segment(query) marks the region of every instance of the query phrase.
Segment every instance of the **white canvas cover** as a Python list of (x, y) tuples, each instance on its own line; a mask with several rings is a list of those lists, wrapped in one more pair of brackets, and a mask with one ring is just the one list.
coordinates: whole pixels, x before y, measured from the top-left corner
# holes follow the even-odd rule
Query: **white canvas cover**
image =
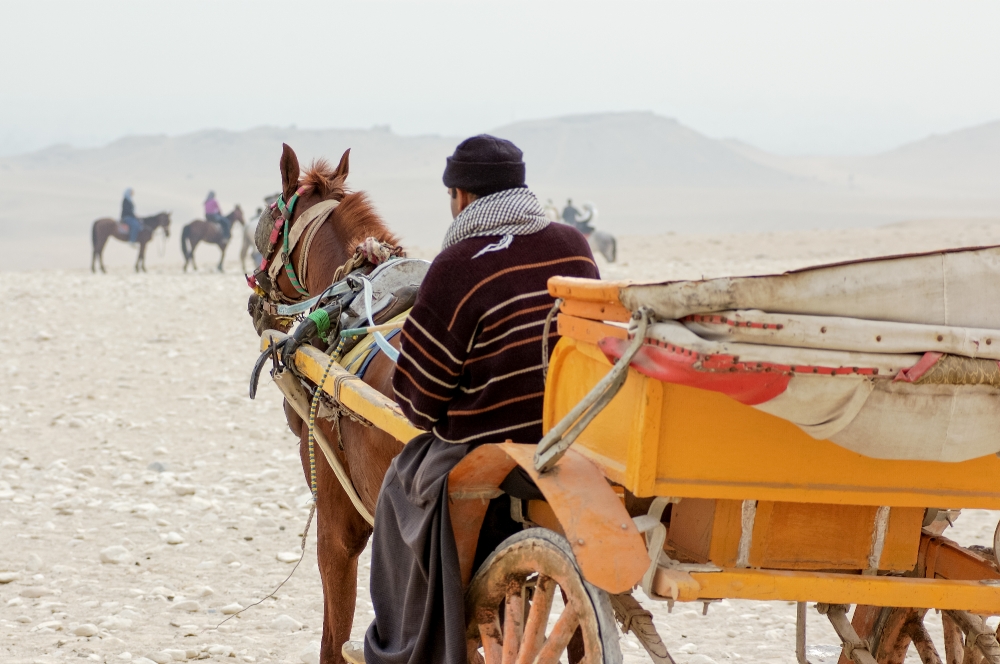
[(1000, 247), (994, 246), (881, 258), (814, 267), (777, 275), (630, 285), (621, 289), (620, 300), (632, 312), (643, 306), (652, 307), (660, 319), (680, 319), (691, 314), (748, 309), (755, 309), (771, 313), (805, 314), (924, 324), (940, 324), (958, 327), (1000, 329), (1000, 307), (993, 305), (1000, 301)]
[[(764, 366), (789, 376), (785, 391), (754, 407), (792, 422), (816, 439), (827, 439), (857, 453), (876, 458), (957, 462), (1000, 452), (1000, 305), (1000, 246), (945, 251), (823, 266), (779, 275), (626, 286), (620, 296), (627, 308), (652, 307), (660, 321), (647, 329), (647, 340), (658, 347), (686, 349), (700, 355), (695, 368), (710, 372), (714, 357), (733, 357), (748, 374)], [(808, 367), (855, 370), (812, 376)]]

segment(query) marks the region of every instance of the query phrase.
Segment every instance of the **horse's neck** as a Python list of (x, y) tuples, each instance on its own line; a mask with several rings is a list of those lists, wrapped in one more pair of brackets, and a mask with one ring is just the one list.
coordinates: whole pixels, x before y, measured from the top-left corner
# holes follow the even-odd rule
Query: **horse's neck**
[[(361, 199), (353, 199), (354, 205), (338, 206), (317, 232), (309, 249), (306, 288), (315, 295), (330, 286), (336, 270), (354, 256), (357, 245), (365, 239), (365, 235), (370, 235), (381, 241), (392, 236), (372, 208)], [(348, 214), (355, 218), (345, 219), (342, 215), (346, 208), (352, 208)], [(348, 196), (341, 203), (348, 202)]]
[(343, 237), (332, 223), (325, 223), (317, 232), (309, 249), (307, 275), (307, 289), (311, 293), (318, 293), (330, 286), (336, 270), (343, 265), (353, 256), (353, 252), (348, 253), (348, 238)]

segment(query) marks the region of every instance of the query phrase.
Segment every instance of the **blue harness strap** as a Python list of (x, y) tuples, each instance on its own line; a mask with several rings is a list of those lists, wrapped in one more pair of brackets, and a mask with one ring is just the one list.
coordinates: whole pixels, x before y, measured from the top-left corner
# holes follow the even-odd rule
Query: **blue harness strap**
[[(380, 348), (376, 344), (374, 349), (367, 357), (357, 371), (355, 375), (363, 379), (368, 366), (377, 355), (382, 352)], [(401, 328), (397, 328), (384, 335), (385, 340), (388, 341), (401, 332)]]

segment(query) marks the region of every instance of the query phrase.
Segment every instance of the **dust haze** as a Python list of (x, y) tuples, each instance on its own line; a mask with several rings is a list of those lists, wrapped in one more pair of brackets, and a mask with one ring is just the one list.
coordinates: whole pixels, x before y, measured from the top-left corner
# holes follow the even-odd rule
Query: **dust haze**
[[(491, 132), (514, 141), (524, 150), (529, 184), (543, 202), (549, 199), (561, 207), (568, 198), (598, 206), (598, 227), (619, 236), (701, 233), (749, 233), (874, 227), (898, 222), (1000, 218), (1000, 121), (917, 141), (880, 154), (860, 157), (793, 157), (773, 154), (740, 141), (711, 139), (677, 121), (648, 112), (621, 112), (524, 121), (497, 127)], [(365, 130), (315, 130), (263, 127), (244, 131), (207, 130), (179, 136), (138, 136), (119, 139), (104, 147), (84, 149), (60, 146), (0, 160), (0, 238), (13, 250), (8, 268), (27, 269), (40, 266), (85, 267), (89, 263), (90, 225), (99, 216), (117, 217), (122, 189), (133, 186), (140, 215), (170, 210), (175, 233), (165, 245), (161, 235), (150, 248), (150, 264), (177, 265), (183, 263), (178, 242), (180, 226), (201, 216), (200, 205), (208, 189), (216, 191), (226, 212), (238, 203), (249, 215), (279, 188), (278, 161), (282, 141), (291, 145), (305, 162), (317, 158), (337, 159), (350, 148), (351, 187), (368, 192), (385, 219), (410, 247), (437, 248), (450, 220), (441, 176), (444, 160), (463, 136), (403, 136), (383, 126)], [(132, 252), (113, 240), (108, 254), (117, 265)], [(208, 245), (199, 249), (213, 265), (219, 249)], [(235, 242), (227, 256), (234, 261), (239, 250)]]
[[(452, 218), (441, 177), (447, 157), (462, 139), (486, 131), (510, 139), (524, 151), (528, 184), (543, 202), (596, 205), (596, 227), (618, 237), (617, 262), (596, 258), (604, 278), (654, 281), (771, 273), (823, 263), (952, 247), (1000, 244), (1000, 41), (996, 37), (1000, 7), (984, 3), (715, 1), (706, 2), (390, 1), (335, 3), (318, 0), (35, 1), (2, 3), (5, 33), (0, 43), (0, 331), (0, 562), (0, 659), (18, 664), (86, 661), (145, 664), (202, 659), (221, 662), (318, 664), (323, 605), (312, 534), (296, 575), (272, 598), (219, 626), (223, 619), (266, 597), (297, 561), (311, 498), (276, 387), (265, 379), (256, 401), (247, 399), (247, 375), (260, 352), (246, 307), (237, 229), (221, 275), (215, 245), (197, 247), (198, 273), (182, 273), (181, 227), (202, 215), (206, 192), (215, 191), (225, 213), (239, 203), (248, 217), (278, 188), (281, 144), (293, 146), (303, 164), (351, 150), (349, 186), (366, 192), (411, 254), (432, 259)], [(795, 663), (795, 606), (790, 604), (723, 600), (708, 613), (645, 601), (677, 664)], [(91, 224), (100, 217), (118, 218), (124, 189), (133, 187), (138, 215), (172, 212), (170, 238), (157, 232), (147, 251), (148, 273), (134, 274), (135, 247), (111, 239), (104, 254), (109, 274), (90, 274)], [(991, 545), (998, 513), (969, 509), (947, 534), (964, 545)], [(835, 664), (840, 640), (818, 616), (810, 613), (810, 663)], [(361, 559), (353, 639), (360, 639), (372, 619), (367, 551)], [(621, 639), (626, 664), (649, 661), (634, 636)], [(940, 641), (941, 618), (929, 626)]]

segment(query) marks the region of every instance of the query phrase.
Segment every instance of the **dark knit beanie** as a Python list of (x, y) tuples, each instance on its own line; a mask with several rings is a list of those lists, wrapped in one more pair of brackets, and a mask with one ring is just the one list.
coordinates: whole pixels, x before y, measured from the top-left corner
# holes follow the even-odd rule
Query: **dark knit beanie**
[(446, 187), (461, 189), (480, 196), (484, 196), (508, 189), (525, 186), (525, 164), (522, 159), (522, 152), (511, 141), (482, 134), (465, 140), (457, 146), (453, 155), (448, 158), (443, 180)]

